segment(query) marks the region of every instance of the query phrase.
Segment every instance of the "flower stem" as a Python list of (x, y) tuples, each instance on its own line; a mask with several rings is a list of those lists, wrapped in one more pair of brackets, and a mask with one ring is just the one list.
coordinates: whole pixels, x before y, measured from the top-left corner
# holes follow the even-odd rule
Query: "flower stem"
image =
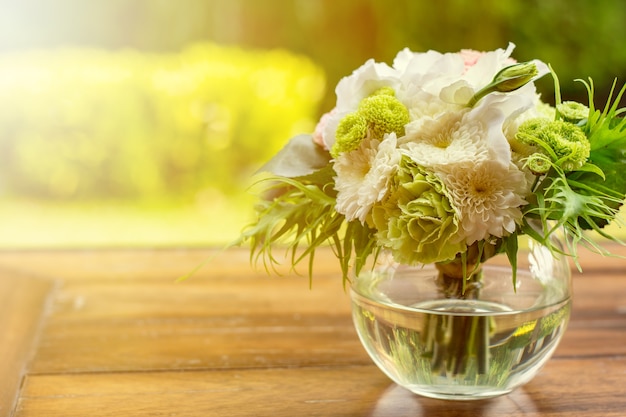
[[(428, 351), (432, 353), (431, 366), (433, 373), (445, 372), (454, 375), (464, 375), (474, 366), (479, 374), (486, 374), (489, 370), (489, 345), (490, 323), (490, 317), (471, 315), (472, 312), (462, 307), (458, 309), (458, 315), (442, 315), (436, 314), (429, 317), (425, 324), (424, 335)], [(463, 279), (454, 264), (448, 264), (439, 270), (438, 285), (444, 297), (451, 300), (478, 300), (482, 284), (482, 273), (479, 262), (478, 268), (473, 268), (473, 272), (467, 279)]]

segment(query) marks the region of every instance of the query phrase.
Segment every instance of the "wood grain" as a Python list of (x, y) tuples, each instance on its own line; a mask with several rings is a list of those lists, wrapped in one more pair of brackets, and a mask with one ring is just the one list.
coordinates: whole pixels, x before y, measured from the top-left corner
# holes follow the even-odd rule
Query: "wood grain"
[(0, 272), (0, 417), (10, 416), (14, 401), (30, 360), (43, 317), (47, 298), (53, 287), (53, 282), (45, 280)]
[(384, 417), (407, 416), (543, 416), (556, 417), (593, 415), (615, 417), (624, 415), (626, 400), (623, 382), (626, 371), (626, 360), (620, 359), (599, 367), (586, 367), (584, 362), (573, 360), (558, 360), (550, 362), (539, 376), (524, 387), (504, 397), (478, 402), (447, 402), (421, 398), (393, 384), (373, 366), (246, 370), (226, 370), (220, 371), (59, 375), (36, 375), (29, 378), (17, 409), (19, 417), (60, 416), (70, 417), (95, 416), (156, 416), (160, 415), (253, 417), (298, 416), (361, 416)]
[[(571, 324), (552, 360), (533, 381), (509, 395), (492, 400), (467, 403), (445, 402), (420, 398), (395, 385), (373, 365), (363, 349), (351, 323), (349, 295), (344, 291), (336, 262), (328, 250), (318, 254), (319, 267), (311, 290), (307, 279), (285, 269), (281, 278), (250, 269), (246, 250), (178, 249), (107, 250), (0, 252), (0, 272), (48, 278), (42, 282), (58, 281), (12, 417), (111, 416), (430, 416), (623, 416), (626, 409), (626, 286), (625, 260), (584, 253), (584, 274), (574, 273), (575, 295)], [(213, 256), (213, 260), (185, 282), (175, 281)]]

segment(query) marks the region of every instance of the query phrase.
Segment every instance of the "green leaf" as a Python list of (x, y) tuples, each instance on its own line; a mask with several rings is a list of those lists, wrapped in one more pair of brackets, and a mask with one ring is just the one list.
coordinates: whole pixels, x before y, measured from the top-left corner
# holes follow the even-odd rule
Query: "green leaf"
[[(594, 108), (593, 101), (594, 90), (592, 82), (587, 83), (583, 81), (588, 91), (590, 111), (587, 124), (583, 128), (589, 140), (591, 148), (588, 164), (583, 169), (568, 175), (568, 181), (574, 190), (590, 195), (594, 195), (602, 199), (604, 203), (616, 213), (621, 206), (626, 195), (626, 176), (623, 172), (626, 168), (626, 119), (619, 116), (624, 110), (618, 108), (619, 103), (626, 90), (625, 84), (613, 100), (614, 84), (606, 104), (602, 111)], [(612, 218), (604, 216), (600, 218), (592, 217), (581, 222), (581, 227), (588, 229), (602, 228), (612, 220)], [(598, 175), (598, 170), (602, 171), (603, 175)]]
[(344, 216), (335, 210), (336, 199), (333, 184), (334, 172), (331, 165), (327, 164), (323, 168), (301, 177), (289, 178), (279, 176), (261, 179), (261, 183), (269, 184), (268, 190), (272, 198), (259, 201), (256, 209), (258, 218), (244, 230), (232, 246), (249, 243), (251, 250), (250, 260), (254, 265), (261, 259), (267, 271), (274, 270), (281, 263), (272, 253), (274, 248), (282, 247), (290, 257), (291, 266), (293, 270), (302, 262), (308, 259), (308, 272), (310, 284), (312, 282), (315, 253), (318, 248), (324, 245), (330, 245), (335, 252), (342, 270), (344, 288), (348, 281), (351, 267), (358, 273), (370, 255), (376, 255), (379, 249), (373, 236), (374, 230), (357, 221), (347, 222)]
[(603, 180), (607, 179), (606, 178), (604, 171), (599, 167), (596, 165), (589, 163), (587, 163), (581, 167), (577, 169), (577, 171), (582, 172), (593, 173), (597, 175)]
[[(549, 235), (561, 228), (565, 234), (570, 256), (577, 260), (576, 247), (580, 242), (595, 252), (606, 254), (607, 252), (596, 243), (592, 237), (583, 232), (590, 229), (611, 240), (619, 240), (600, 229), (616, 217), (617, 211), (608, 204), (622, 201), (609, 194), (606, 194), (603, 190), (584, 183), (580, 183), (570, 178), (565, 176), (564, 172), (553, 167), (554, 171), (552, 176), (542, 181), (541, 188), (536, 194), (536, 202), (525, 206), (524, 223), (521, 230), (525, 234), (549, 248), (554, 253), (564, 253), (549, 241)], [(534, 229), (528, 220), (533, 218), (539, 219), (541, 226), (540, 231)], [(595, 178), (599, 176), (592, 174)]]
[(504, 242), (504, 250), (506, 254), (512, 269), (512, 278), (514, 291), (516, 291), (517, 275), (517, 265), (518, 243), (518, 235), (516, 231), (510, 235), (503, 238)]
[(335, 197), (336, 193), (333, 187), (334, 182), (334, 178), (336, 174), (333, 168), (332, 164), (328, 163), (326, 166), (307, 175), (302, 176), (294, 177), (292, 179), (301, 183), (308, 183), (313, 184), (317, 186), (327, 195)]
[(269, 161), (258, 170), (258, 172), (268, 172), (281, 177), (292, 178), (306, 176), (312, 174), (328, 165), (331, 158), (330, 154), (321, 147), (315, 144), (311, 135), (303, 134), (294, 137)]
[[(376, 257), (378, 249), (375, 238), (376, 230), (368, 227), (367, 225), (355, 220), (348, 223), (346, 229), (344, 239), (344, 264), (341, 266), (346, 277), (350, 267), (349, 260), (354, 259), (354, 274), (358, 276), (370, 255), (374, 254)], [(344, 278), (344, 285), (347, 281)]]

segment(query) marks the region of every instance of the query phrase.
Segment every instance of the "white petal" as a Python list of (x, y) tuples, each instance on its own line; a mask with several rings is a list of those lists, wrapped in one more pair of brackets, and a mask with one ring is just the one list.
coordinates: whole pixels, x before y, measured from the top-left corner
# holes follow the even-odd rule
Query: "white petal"
[(400, 82), (397, 71), (384, 63), (377, 63), (371, 59), (357, 69), (349, 76), (342, 78), (339, 82), (335, 90), (337, 97), (337, 108), (339, 112), (350, 112), (355, 110), (361, 100), (380, 88), (388, 86), (396, 89)]

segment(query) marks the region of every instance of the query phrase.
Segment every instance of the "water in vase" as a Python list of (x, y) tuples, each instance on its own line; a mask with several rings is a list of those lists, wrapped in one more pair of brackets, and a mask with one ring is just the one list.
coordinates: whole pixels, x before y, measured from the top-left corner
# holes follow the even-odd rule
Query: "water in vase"
[(555, 349), (566, 327), (569, 315), (570, 303), (569, 299), (537, 308), (523, 311), (515, 310), (503, 304), (478, 300), (463, 300), (447, 299), (432, 301), (424, 301), (410, 305), (396, 304), (381, 296), (378, 300), (369, 293), (368, 298), (353, 294), (353, 318), (361, 341), (377, 364), (392, 380), (419, 394), (439, 398), (451, 398), (470, 399), (485, 398), (503, 394), (528, 381), (547, 360)]

